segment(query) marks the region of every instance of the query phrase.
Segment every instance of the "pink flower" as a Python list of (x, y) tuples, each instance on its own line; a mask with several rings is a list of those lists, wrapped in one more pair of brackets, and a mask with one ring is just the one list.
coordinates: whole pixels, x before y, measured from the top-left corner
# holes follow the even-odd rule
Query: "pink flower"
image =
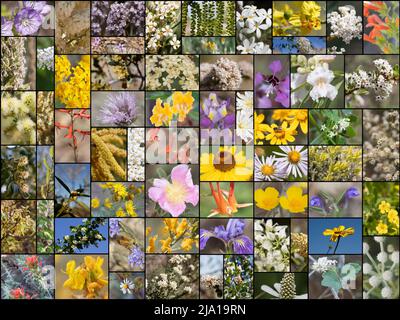
[(148, 194), (151, 199), (159, 204), (162, 209), (169, 213), (174, 217), (180, 216), (186, 210), (186, 203), (190, 203), (194, 206), (196, 206), (199, 200), (199, 186), (193, 184), (192, 177), (189, 166), (184, 163), (173, 168), (171, 172), (171, 183), (166, 179), (154, 179), (153, 186), (149, 189)]

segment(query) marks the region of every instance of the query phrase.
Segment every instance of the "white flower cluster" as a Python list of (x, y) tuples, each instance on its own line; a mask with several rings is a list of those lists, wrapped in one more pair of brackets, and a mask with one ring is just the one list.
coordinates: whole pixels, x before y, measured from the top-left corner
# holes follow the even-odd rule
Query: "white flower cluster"
[(50, 71), (54, 71), (54, 46), (53, 46), (42, 49), (38, 49), (37, 52), (37, 67), (40, 69), (46, 69)]
[(342, 119), (341, 119), (330, 128), (328, 129), (326, 125), (324, 124), (322, 124), (320, 129), (325, 132), (329, 138), (333, 138), (339, 134), (345, 131), (349, 127), (350, 123), (350, 119), (348, 118), (344, 118)]
[(128, 181), (145, 181), (144, 166), (144, 155), (145, 151), (144, 146), (144, 128), (129, 128), (128, 131)]
[(311, 269), (319, 273), (323, 273), (327, 271), (333, 267), (337, 264), (337, 261), (328, 259), (328, 257), (321, 257), (317, 259), (319, 260), (314, 261), (311, 267)]
[(330, 25), (331, 30), (330, 37), (336, 37), (342, 39), (345, 44), (350, 44), (351, 40), (356, 38), (361, 39), (362, 37), (362, 17), (356, 15), (356, 12), (354, 8), (350, 6), (342, 6), (338, 8), (339, 13), (335, 11), (327, 14), (327, 21)]
[(246, 5), (241, 12), (236, 12), (236, 19), (238, 32), (237, 33), (241, 43), (237, 46), (237, 50), (244, 54), (271, 54), (272, 52), (268, 44), (265, 44), (261, 39), (265, 31), (272, 27), (272, 9), (264, 10), (266, 9), (257, 9), (257, 7), (253, 5)]
[[(385, 247), (386, 237), (373, 237), (374, 241), (378, 243), (378, 247), (381, 251), (375, 256), (370, 251), (370, 245), (366, 242), (363, 243), (363, 254), (368, 258), (369, 262), (364, 262), (363, 267), (364, 280), (367, 282), (363, 287), (364, 288), (363, 295), (364, 299), (374, 298), (395, 299), (399, 298), (399, 288), (398, 284), (399, 278), (399, 251), (395, 249), (393, 245), (389, 244)], [(364, 261), (368, 260), (364, 258)]]
[(238, 92), (236, 98), (237, 111), (236, 124), (236, 135), (240, 137), (248, 145), (253, 139), (253, 92), (247, 91), (243, 93)]
[(287, 233), (287, 225), (282, 225), (274, 224), (271, 218), (267, 220), (255, 220), (255, 264), (257, 272), (288, 272), (290, 267), (290, 237)]
[(180, 1), (153, 1), (147, 5), (146, 12), (146, 37), (147, 49), (149, 53), (156, 53), (167, 43), (174, 50), (180, 49), (180, 42), (177, 38), (177, 36), (171, 26), (172, 25), (177, 22), (180, 12)]
[(346, 92), (351, 91), (353, 92), (360, 89), (370, 89), (374, 91), (375, 95), (375, 99), (378, 101), (384, 100), (388, 98), (392, 92), (395, 84), (395, 80), (393, 78), (393, 68), (387, 60), (383, 59), (377, 59), (373, 61), (373, 63), (378, 71), (374, 72), (367, 72), (361, 69), (359, 69), (352, 73), (345, 73), (346, 87)]

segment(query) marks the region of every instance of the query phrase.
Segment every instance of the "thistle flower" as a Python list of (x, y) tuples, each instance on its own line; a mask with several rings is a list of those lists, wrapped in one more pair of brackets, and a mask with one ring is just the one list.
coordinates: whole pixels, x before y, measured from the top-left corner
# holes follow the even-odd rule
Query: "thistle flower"
[(133, 124), (136, 119), (138, 114), (138, 110), (134, 94), (127, 92), (123, 92), (119, 93), (112, 93), (108, 95), (104, 104), (99, 111), (100, 111), (100, 121), (104, 124), (119, 126), (128, 126)]

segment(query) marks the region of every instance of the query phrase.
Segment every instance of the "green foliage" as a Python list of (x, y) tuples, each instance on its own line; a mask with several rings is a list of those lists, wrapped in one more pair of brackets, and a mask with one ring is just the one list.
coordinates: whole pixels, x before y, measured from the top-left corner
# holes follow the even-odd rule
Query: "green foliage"
[(37, 253), (53, 253), (54, 233), (54, 205), (53, 201), (49, 200), (38, 200), (37, 205)]
[(252, 256), (240, 255), (235, 256), (231, 255), (226, 255), (224, 263), (225, 270), (224, 275), (224, 299), (251, 299), (253, 294), (253, 260)]

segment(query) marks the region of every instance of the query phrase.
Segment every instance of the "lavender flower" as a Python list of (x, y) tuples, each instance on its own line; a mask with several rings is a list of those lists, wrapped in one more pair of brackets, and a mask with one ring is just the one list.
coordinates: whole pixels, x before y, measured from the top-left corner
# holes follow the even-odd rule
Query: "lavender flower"
[(111, 237), (113, 237), (119, 234), (120, 230), (120, 227), (119, 222), (123, 220), (120, 218), (110, 218), (109, 223), (109, 232)]
[(269, 66), (269, 68), (272, 73), (271, 75), (265, 75), (259, 72), (256, 73), (255, 80), (255, 84), (257, 99), (257, 107), (262, 108), (271, 108), (277, 104), (288, 109), (289, 105), (289, 94), (290, 90), (289, 85), (289, 75), (287, 75), (283, 78), (279, 78), (277, 74), (282, 71), (282, 65), (280, 60), (274, 60)]
[(350, 187), (346, 192), (346, 198), (350, 199), (353, 198), (358, 197), (360, 194), (357, 189), (358, 188), (352, 187)]
[(138, 114), (138, 110), (135, 97), (133, 94), (127, 92), (117, 93), (118, 94), (113, 93), (108, 95), (103, 107), (100, 110), (100, 121), (105, 124), (109, 125), (122, 126), (129, 126), (133, 124), (136, 119)]
[(312, 196), (312, 197), (310, 202), (311, 206), (315, 207), (319, 207), (322, 208), (323, 206), (323, 202), (321, 198), (317, 196)]
[(23, 7), (25, 8), (29, 8), (33, 9), (39, 13), (43, 18), (48, 15), (51, 11), (51, 6), (46, 4), (48, 3), (45, 1), (23, 1)]
[(32, 35), (34, 34), (40, 29), (42, 22), (43, 19), (40, 13), (39, 13), (35, 10), (31, 8), (22, 8), (16, 15), (14, 19), (14, 23), (16, 31), (21, 35)]
[(131, 249), (131, 253), (128, 257), (128, 262), (129, 266), (133, 267), (137, 267), (141, 269), (145, 268), (144, 267), (144, 254), (140, 247), (139, 246), (135, 246)]
[(228, 250), (232, 247), (234, 254), (248, 254), (253, 253), (253, 242), (248, 236), (244, 235), (244, 229), (246, 224), (243, 219), (229, 219), (228, 223), (226, 227), (222, 225), (215, 227), (213, 231), (208, 230), (204, 229), (200, 229), (200, 250), (204, 249), (206, 245), (208, 240), (213, 237), (223, 241), (226, 246)]
[(8, 20), (3, 17), (1, 17), (1, 36), (13, 36), (12, 27), (13, 29), (13, 22)]

